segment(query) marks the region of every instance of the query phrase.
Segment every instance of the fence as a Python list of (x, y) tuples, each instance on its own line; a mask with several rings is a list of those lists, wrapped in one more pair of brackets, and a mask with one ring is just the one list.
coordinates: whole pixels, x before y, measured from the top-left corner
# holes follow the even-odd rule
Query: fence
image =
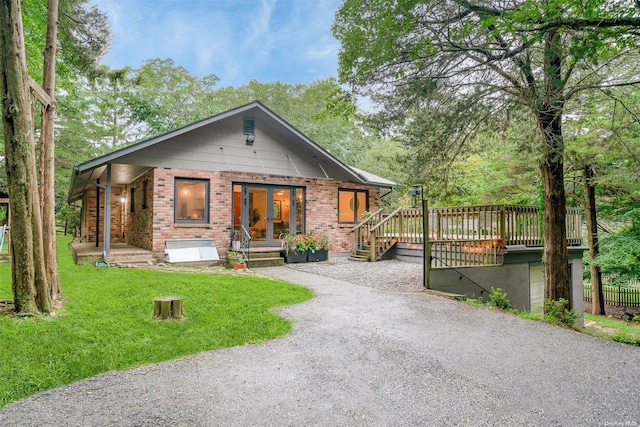
[(614, 286), (618, 286), (620, 285), (624, 287), (635, 287), (640, 288), (640, 280), (636, 278), (628, 278), (620, 279), (617, 275), (613, 274), (602, 274), (602, 283), (606, 285)]
[[(617, 306), (634, 307), (640, 307), (640, 288), (626, 287), (618, 286), (602, 285), (605, 304)], [(584, 301), (592, 301), (591, 284), (584, 284)]]

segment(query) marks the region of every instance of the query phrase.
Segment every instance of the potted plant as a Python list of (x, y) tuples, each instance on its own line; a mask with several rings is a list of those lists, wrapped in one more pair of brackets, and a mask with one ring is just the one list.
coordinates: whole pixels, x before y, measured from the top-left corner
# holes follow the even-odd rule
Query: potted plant
[(247, 268), (246, 259), (245, 259), (243, 254), (241, 252), (240, 255), (235, 265), (234, 266), (234, 270), (246, 270)]
[[(226, 267), (228, 268), (241, 269), (246, 268), (246, 258), (242, 252), (234, 251), (229, 251), (226, 256)], [(244, 267), (235, 267), (239, 265), (244, 265)]]
[(283, 236), (282, 241), (282, 246), (284, 250), (285, 254), (285, 262), (290, 263), (299, 263), (307, 261), (307, 247), (304, 240), (304, 235), (294, 235), (288, 234)]
[(307, 253), (309, 263), (310, 262), (325, 261), (328, 259), (329, 240), (326, 234), (322, 233), (314, 237), (316, 242), (315, 247)]
[(232, 249), (235, 251), (239, 251), (241, 247), (241, 243), (239, 239), (240, 231), (234, 228), (231, 233), (232, 239)]

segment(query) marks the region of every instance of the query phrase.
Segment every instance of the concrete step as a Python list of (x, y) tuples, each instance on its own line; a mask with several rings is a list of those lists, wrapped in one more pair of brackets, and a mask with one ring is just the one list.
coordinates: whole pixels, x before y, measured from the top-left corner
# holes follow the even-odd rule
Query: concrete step
[(284, 265), (284, 258), (280, 257), (271, 257), (253, 258), (251, 255), (248, 264), (247, 264), (249, 269), (254, 268), (273, 267), (280, 266)]
[(124, 264), (146, 264), (150, 262), (153, 263), (153, 258), (150, 254), (147, 253), (138, 255), (131, 254), (119, 256), (110, 256), (108, 260), (108, 264), (117, 264), (115, 263)]
[(261, 259), (265, 259), (276, 258), (281, 257), (281, 253), (278, 251), (262, 252), (258, 252), (250, 251), (248, 254), (249, 259), (254, 260)]

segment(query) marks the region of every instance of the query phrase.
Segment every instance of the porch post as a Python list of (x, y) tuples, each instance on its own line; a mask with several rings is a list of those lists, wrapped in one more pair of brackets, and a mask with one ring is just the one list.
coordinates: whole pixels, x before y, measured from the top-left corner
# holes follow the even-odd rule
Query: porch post
[(428, 203), (423, 194), (422, 205), (422, 217), (423, 239), (423, 276), (424, 286), (426, 289), (430, 289), (430, 281), (431, 259), (431, 246), (429, 228), (429, 216)]
[(108, 163), (106, 167), (107, 179), (105, 190), (104, 210), (103, 231), (103, 256), (106, 262), (110, 252), (110, 234), (111, 218), (110, 214), (111, 210), (111, 163)]
[(97, 182), (96, 191), (96, 217), (95, 238), (95, 246), (99, 248), (99, 237), (100, 219), (99, 215), (100, 205), (100, 179), (98, 178), (96, 182)]

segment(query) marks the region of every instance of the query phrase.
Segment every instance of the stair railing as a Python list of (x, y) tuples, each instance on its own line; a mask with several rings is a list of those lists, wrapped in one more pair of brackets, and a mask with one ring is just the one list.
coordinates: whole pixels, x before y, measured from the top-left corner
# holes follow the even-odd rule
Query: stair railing
[(247, 267), (249, 263), (250, 245), (251, 237), (244, 225), (241, 225), (242, 235), (240, 248), (240, 252), (243, 254), (243, 258), (246, 259)]
[(369, 229), (382, 220), (383, 213), (383, 209), (379, 209), (368, 216), (349, 231), (352, 235), (352, 255), (356, 255), (359, 250), (363, 250), (363, 248), (369, 244)]
[(369, 240), (371, 248), (369, 260), (372, 261), (377, 261), (392, 247), (397, 243), (399, 238), (403, 235), (403, 222), (404, 224), (402, 212), (406, 209), (400, 208), (395, 211), (380, 221), (369, 230)]

